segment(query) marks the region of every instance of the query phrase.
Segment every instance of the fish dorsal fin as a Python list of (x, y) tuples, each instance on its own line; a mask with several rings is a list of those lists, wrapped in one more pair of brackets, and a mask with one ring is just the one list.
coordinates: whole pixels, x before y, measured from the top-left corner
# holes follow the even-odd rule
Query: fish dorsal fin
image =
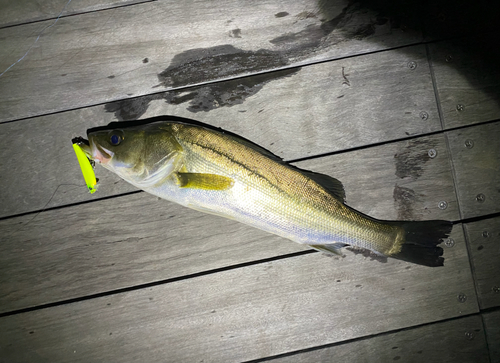
[(317, 173), (310, 171), (301, 169), (294, 166), (285, 161), (280, 157), (276, 155), (270, 151), (251, 141), (233, 133), (229, 133), (229, 135), (236, 139), (239, 143), (244, 145), (264, 155), (274, 161), (292, 168), (301, 172), (308, 177), (313, 180), (324, 188), (334, 197), (338, 200), (344, 203), (346, 197), (344, 188), (342, 183), (338, 180), (334, 178), (324, 174)]
[(326, 189), (330, 194), (343, 203), (345, 202), (346, 194), (342, 182), (334, 178), (327, 175), (308, 171), (301, 170), (302, 173)]
[(178, 185), (182, 188), (189, 188), (209, 190), (225, 190), (230, 188), (234, 185), (234, 180), (228, 177), (215, 174), (195, 173), (190, 173), (178, 172), (177, 175)]

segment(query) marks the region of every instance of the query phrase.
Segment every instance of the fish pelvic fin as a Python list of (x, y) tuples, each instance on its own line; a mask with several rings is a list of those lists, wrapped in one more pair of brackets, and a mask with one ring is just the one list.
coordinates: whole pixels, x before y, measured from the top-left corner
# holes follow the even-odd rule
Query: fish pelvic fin
[(431, 221), (392, 221), (386, 223), (396, 225), (402, 229), (401, 239), (395, 242), (395, 245), (387, 255), (390, 257), (417, 264), (433, 267), (444, 266), (443, 250), (439, 245), (443, 240), (449, 236), (453, 226), (452, 222), (441, 220), (433, 220)]
[(234, 184), (234, 180), (228, 177), (215, 174), (195, 173), (186, 173), (180, 172), (176, 174), (177, 178), (178, 185), (182, 188), (190, 188), (208, 190), (225, 190), (231, 188)]

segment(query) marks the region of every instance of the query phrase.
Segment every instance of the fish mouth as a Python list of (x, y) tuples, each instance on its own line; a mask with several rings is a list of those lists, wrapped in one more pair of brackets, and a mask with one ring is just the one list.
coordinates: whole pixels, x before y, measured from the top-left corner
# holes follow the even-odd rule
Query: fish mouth
[(93, 159), (97, 161), (102, 164), (108, 164), (114, 156), (114, 152), (111, 151), (98, 144), (92, 144), (92, 153)]
[(89, 136), (89, 142), (90, 146), (88, 148), (88, 153), (90, 154), (90, 158), (93, 160), (98, 162), (102, 164), (108, 164), (114, 156), (114, 152), (111, 151), (100, 145), (93, 140), (92, 136)]

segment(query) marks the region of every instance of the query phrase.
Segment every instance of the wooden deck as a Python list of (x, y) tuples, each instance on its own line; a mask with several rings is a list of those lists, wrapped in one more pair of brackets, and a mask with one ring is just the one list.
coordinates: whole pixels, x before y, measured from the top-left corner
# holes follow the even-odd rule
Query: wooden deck
[[(499, 12), (486, 1), (395, 1), (301, 0), (220, 1), (46, 0), (4, 0), (0, 14), (0, 74), (12, 65), (0, 78), (0, 362), (392, 362), (500, 362), (500, 55), (496, 24)], [(298, 166), (334, 176), (345, 184), (348, 205), (376, 218), (412, 220), (447, 219), (455, 222), (451, 238), (445, 242), (445, 267), (429, 268), (390, 259), (384, 263), (347, 251), (345, 258), (331, 258), (289, 241), (237, 223), (184, 208), (139, 191), (97, 165), (98, 193), (88, 195), (70, 142), (73, 137), (84, 135), (88, 128), (119, 120), (131, 120), (169, 114), (187, 117), (240, 134)], [(484, 40), (493, 34), (497, 44)]]

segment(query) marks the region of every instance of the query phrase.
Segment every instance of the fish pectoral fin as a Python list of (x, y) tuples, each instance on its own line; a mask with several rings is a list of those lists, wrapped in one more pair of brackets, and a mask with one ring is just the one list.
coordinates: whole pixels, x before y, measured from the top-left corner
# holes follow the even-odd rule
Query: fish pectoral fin
[(333, 244), (321, 245), (308, 245), (311, 247), (321, 252), (323, 252), (336, 255), (343, 256), (342, 251), (341, 253), (340, 249), (348, 245), (341, 243), (331, 243)]
[(228, 177), (215, 174), (195, 173), (188, 173), (178, 172), (177, 177), (178, 185), (182, 188), (189, 188), (209, 190), (224, 190), (229, 189), (234, 185), (234, 180)]

